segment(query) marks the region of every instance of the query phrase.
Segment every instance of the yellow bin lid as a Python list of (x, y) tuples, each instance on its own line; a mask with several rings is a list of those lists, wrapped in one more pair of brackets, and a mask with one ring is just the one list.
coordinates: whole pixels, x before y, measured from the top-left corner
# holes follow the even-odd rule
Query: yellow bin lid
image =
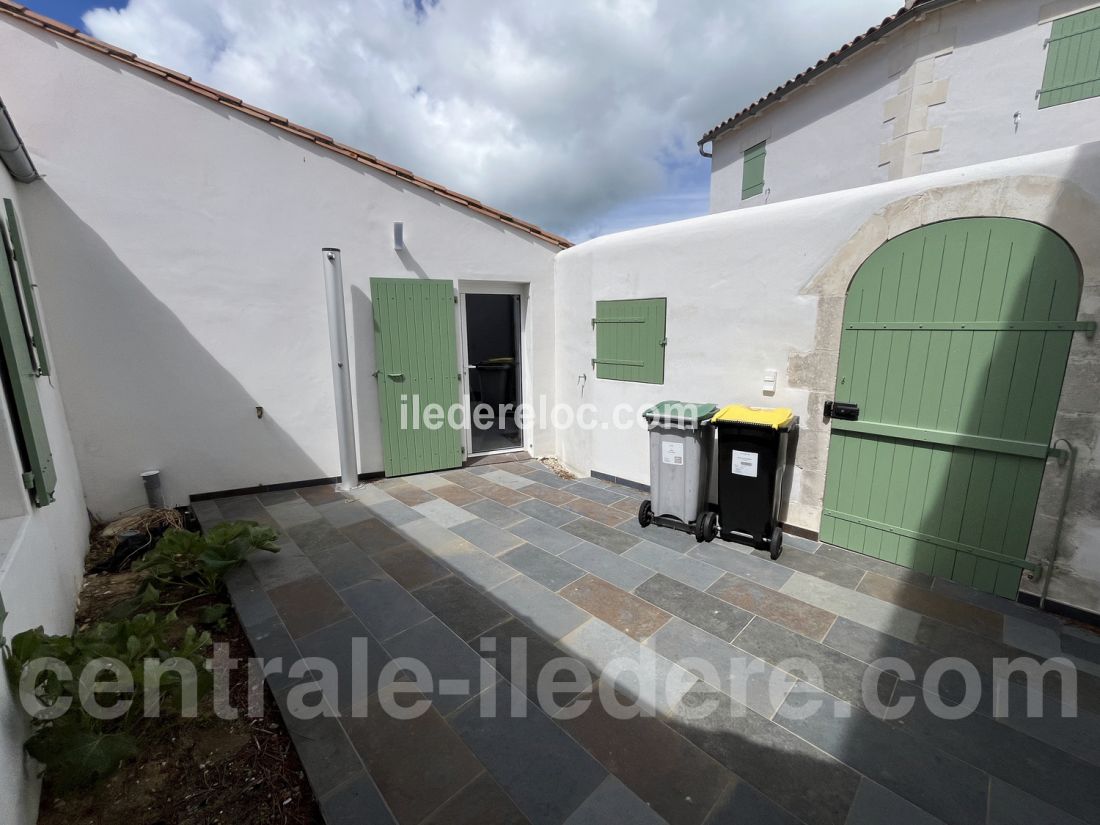
[(795, 416), (792, 410), (787, 408), (776, 408), (756, 407), (738, 404), (732, 404), (721, 409), (710, 419), (714, 423), (729, 423), (746, 424), (777, 429), (786, 429), (793, 423)]

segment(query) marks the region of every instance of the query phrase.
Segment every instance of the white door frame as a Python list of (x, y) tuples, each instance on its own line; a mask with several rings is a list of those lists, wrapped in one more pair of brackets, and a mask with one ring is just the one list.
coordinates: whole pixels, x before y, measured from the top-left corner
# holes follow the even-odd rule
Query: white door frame
[[(529, 293), (528, 284), (519, 282), (459, 280), (456, 310), (458, 317), (459, 348), (462, 401), (466, 423), (463, 434), (465, 454), (468, 460), (472, 455), (472, 434), (473, 424), (471, 416), (467, 318), (465, 296), (469, 294), (498, 294), (519, 296), (519, 317), (516, 329), (519, 339), (517, 348), (519, 404), (525, 403), (527, 399), (532, 398), (531, 372), (529, 368), (531, 351), (528, 330), (529, 316), (528, 309)], [(529, 421), (517, 421), (520, 425), (521, 445), (517, 447), (480, 453), (477, 456), (523, 451), (533, 455), (533, 434)]]

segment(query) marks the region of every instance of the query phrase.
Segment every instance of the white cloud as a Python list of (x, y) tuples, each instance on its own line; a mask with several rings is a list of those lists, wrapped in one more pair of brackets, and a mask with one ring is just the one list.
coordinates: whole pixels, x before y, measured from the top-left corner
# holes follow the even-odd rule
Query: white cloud
[(763, 3), (740, 0), (507, 0), (442, 0), (437, 4), (385, 0), (132, 0), (124, 9), (92, 9), (83, 18), (89, 33), (298, 121), (513, 213), (579, 239), (631, 211), (631, 203), (685, 202), (683, 175), (699, 187), (697, 140), (704, 131), (891, 13), (901, 0), (791, 0)]

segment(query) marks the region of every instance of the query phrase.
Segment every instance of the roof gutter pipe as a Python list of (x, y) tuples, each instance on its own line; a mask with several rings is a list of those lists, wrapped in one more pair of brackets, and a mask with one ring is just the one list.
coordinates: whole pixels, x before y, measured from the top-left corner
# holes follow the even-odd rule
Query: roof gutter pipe
[(9, 112), (0, 99), (0, 160), (16, 180), (23, 183), (28, 183), (38, 180), (40, 176), (33, 163), (27, 150), (14, 126)]

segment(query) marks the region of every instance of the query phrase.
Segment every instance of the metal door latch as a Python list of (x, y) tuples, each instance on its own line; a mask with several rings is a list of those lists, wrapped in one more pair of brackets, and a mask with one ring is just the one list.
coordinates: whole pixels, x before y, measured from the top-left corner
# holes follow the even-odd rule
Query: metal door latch
[(859, 408), (858, 404), (832, 401), (826, 401), (824, 405), (824, 414), (825, 418), (833, 418), (841, 420), (857, 421), (859, 417)]

